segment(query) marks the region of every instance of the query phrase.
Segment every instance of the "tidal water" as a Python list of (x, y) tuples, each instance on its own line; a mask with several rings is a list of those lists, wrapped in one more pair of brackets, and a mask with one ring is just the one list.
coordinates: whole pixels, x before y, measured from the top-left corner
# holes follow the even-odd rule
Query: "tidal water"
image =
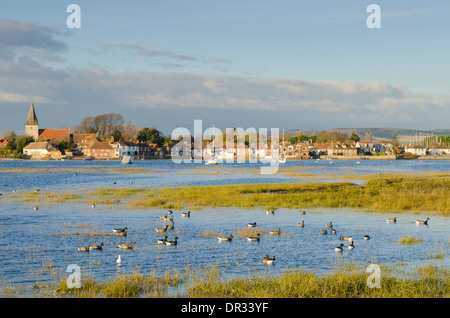
[[(330, 175), (345, 176), (386, 173), (450, 172), (450, 162), (446, 160), (363, 160), (359, 161), (347, 160), (318, 160), (290, 160), (285, 164), (280, 164), (279, 173), (269, 174), (260, 174), (261, 167), (266, 167), (270, 165), (258, 163), (225, 163), (209, 166), (199, 163), (185, 163), (177, 164), (170, 160), (156, 160), (134, 161), (132, 165), (121, 165), (119, 161), (86, 161), (73, 160), (69, 161), (0, 161), (0, 191), (27, 190), (37, 188), (60, 189), (104, 186), (116, 181), (116, 185), (129, 186), (131, 180), (139, 186), (187, 186), (239, 184), (246, 183), (311, 182), (309, 178), (301, 179), (290, 177), (282, 173), (283, 169), (300, 168), (302, 172), (309, 172), (315, 175), (315, 181), (336, 181), (328, 176)], [(131, 168), (144, 170), (149, 173), (124, 174), (112, 173), (108, 169), (131, 169)], [(3, 172), (2, 169), (35, 169), (31, 172), (21, 171)], [(201, 173), (211, 171), (209, 174)]]
[[(176, 164), (169, 160), (136, 162), (124, 167), (117, 161), (43, 161), (39, 162), (19, 161), (0, 161), (0, 193), (4, 194), (0, 202), (0, 289), (5, 297), (8, 286), (25, 286), (29, 288), (37, 284), (56, 282), (61, 274), (65, 275), (67, 266), (77, 263), (83, 274), (99, 279), (109, 279), (120, 273), (131, 273), (138, 268), (141, 273), (157, 272), (162, 274), (169, 270), (183, 271), (187, 266), (197, 269), (206, 268), (215, 263), (226, 278), (243, 277), (260, 273), (277, 275), (291, 268), (325, 274), (346, 263), (368, 265), (372, 263), (402, 266), (409, 269), (423, 265), (450, 266), (450, 218), (441, 216), (412, 213), (393, 215), (347, 209), (316, 208), (307, 210), (305, 215), (300, 215), (297, 209), (277, 209), (274, 215), (267, 215), (264, 209), (208, 208), (192, 211), (190, 218), (181, 217), (181, 210), (173, 210), (175, 228), (166, 233), (170, 240), (178, 237), (178, 246), (159, 245), (156, 240), (165, 236), (154, 231), (164, 223), (160, 217), (168, 211), (159, 209), (146, 209), (126, 210), (116, 207), (98, 205), (94, 208), (85, 204), (57, 203), (41, 206), (36, 212), (28, 202), (10, 202), (6, 198), (16, 192), (37, 189), (54, 192), (108, 186), (115, 182), (117, 186), (176, 186), (290, 182), (333, 181), (339, 176), (355, 176), (378, 173), (450, 172), (449, 161), (385, 161), (361, 160), (359, 164), (354, 161), (288, 161), (282, 169), (296, 169), (313, 174), (312, 178), (294, 178), (283, 172), (271, 175), (258, 174), (259, 164), (221, 164), (213, 166), (198, 164)], [(219, 242), (216, 237), (205, 237), (205, 231), (217, 231), (227, 236), (237, 230), (247, 228), (248, 222), (257, 222), (257, 228), (267, 230), (258, 243), (234, 236), (232, 242)], [(103, 251), (78, 252), (76, 247), (104, 243)], [(422, 243), (409, 245), (398, 243), (399, 239), (408, 235), (421, 239)], [(128, 237), (122, 238), (111, 234), (111, 229), (128, 226)], [(265, 254), (276, 257), (275, 265), (265, 266), (261, 261)], [(347, 249), (349, 243), (339, 240), (340, 235), (353, 237), (355, 249)], [(132, 250), (119, 250), (116, 244), (137, 242)], [(416, 225), (415, 220), (430, 217), (429, 225)], [(341, 243), (345, 244), (343, 253), (336, 253), (333, 248)], [(331, 220), (337, 233), (332, 235), (326, 225)], [(117, 169), (137, 169), (136, 173), (117, 173)], [(281, 228), (281, 235), (270, 235), (267, 231)], [(386, 223), (385, 218), (397, 216), (397, 223)], [(115, 262), (119, 254), (123, 258), (120, 266)], [(296, 227), (303, 219), (305, 228)], [(320, 234), (322, 229), (327, 229), (329, 234)], [(363, 235), (369, 235), (371, 240), (364, 240)], [(85, 233), (97, 233), (92, 236)]]

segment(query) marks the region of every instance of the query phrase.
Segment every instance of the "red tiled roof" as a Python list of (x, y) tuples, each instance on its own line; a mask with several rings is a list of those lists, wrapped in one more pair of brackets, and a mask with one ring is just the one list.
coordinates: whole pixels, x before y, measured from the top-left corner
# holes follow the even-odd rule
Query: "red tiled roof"
[(70, 137), (70, 129), (39, 129), (39, 140), (65, 140), (69, 141)]
[(321, 144), (317, 144), (312, 148), (317, 149), (328, 149), (330, 145), (329, 143), (319, 143)]
[(113, 149), (113, 148), (109, 143), (105, 142), (98, 142), (98, 141), (90, 144), (87, 148), (88, 149)]
[(2, 146), (2, 147), (7, 145), (8, 143), (8, 141), (2, 136), (0, 136), (0, 146)]

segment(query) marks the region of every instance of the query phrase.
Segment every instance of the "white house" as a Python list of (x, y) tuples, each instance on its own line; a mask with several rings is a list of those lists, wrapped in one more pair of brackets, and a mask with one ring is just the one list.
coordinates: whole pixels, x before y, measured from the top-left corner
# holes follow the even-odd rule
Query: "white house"
[(418, 156), (425, 156), (427, 153), (427, 147), (426, 147), (422, 145), (409, 145), (405, 146), (405, 153), (408, 152)]
[(450, 155), (450, 147), (443, 145), (435, 145), (429, 147), (429, 154), (432, 155), (437, 156), (446, 155)]
[(375, 145), (373, 142), (369, 141), (358, 141), (355, 146), (355, 147), (360, 149), (360, 151), (364, 153), (368, 153), (376, 151)]
[(125, 155), (138, 156), (139, 154), (139, 145), (132, 142), (127, 142), (123, 141), (119, 143), (119, 149), (120, 157), (122, 157)]
[(23, 149), (23, 153), (26, 155), (33, 156), (39, 156), (44, 157), (49, 155), (51, 151), (55, 151), (56, 149), (51, 146), (48, 142), (32, 142)]

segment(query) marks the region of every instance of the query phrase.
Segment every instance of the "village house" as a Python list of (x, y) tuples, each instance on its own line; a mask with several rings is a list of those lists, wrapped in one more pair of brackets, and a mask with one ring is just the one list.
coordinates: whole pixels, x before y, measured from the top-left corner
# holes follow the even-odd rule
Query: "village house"
[(162, 146), (161, 149), (163, 150), (164, 154), (164, 158), (169, 159), (171, 158), (171, 154), (172, 148), (177, 144), (174, 142), (169, 142)]
[(158, 146), (158, 144), (152, 143), (149, 145), (150, 158), (153, 159), (162, 159), (169, 158), (171, 157), (171, 153), (172, 147), (166, 145), (162, 146)]
[(168, 144), (167, 144), (160, 147), (158, 145), (155, 151), (155, 157), (158, 159), (170, 159), (171, 157), (172, 145)]
[(157, 149), (159, 148), (157, 144), (155, 143), (152, 143), (148, 144), (149, 146), (150, 155), (149, 153), (150, 158), (157, 158), (155, 157), (159, 156)]
[(332, 142), (330, 143), (325, 143), (317, 144), (310, 150), (313, 156), (350, 156), (358, 156), (358, 148), (356, 144), (349, 144), (338, 142)]
[(165, 150), (161, 147), (157, 145), (156, 146), (154, 152), (154, 158), (157, 159), (164, 159), (165, 157)]
[(151, 147), (150, 145), (143, 143), (137, 143), (138, 149), (138, 155), (141, 159), (145, 159), (150, 157), (152, 152)]
[(329, 147), (328, 150), (328, 155), (357, 156), (358, 154), (358, 149), (355, 144), (350, 144), (342, 143), (338, 142), (336, 143), (331, 142)]
[(301, 143), (297, 143), (295, 144), (295, 148), (296, 158), (303, 159), (310, 159), (310, 148), (311, 150), (313, 146), (308, 143), (302, 142)]
[(29, 156), (33, 159), (46, 159), (44, 158), (61, 159), (62, 157), (61, 152), (53, 147), (47, 142), (33, 142), (23, 148), (23, 154)]
[(121, 141), (119, 142), (120, 152), (120, 157), (123, 157), (124, 155), (137, 156), (139, 155), (139, 145), (136, 143), (128, 141)]
[(0, 148), (2, 148), (6, 146), (7, 144), (8, 146), (8, 141), (2, 136), (0, 136)]
[(435, 156), (450, 155), (450, 147), (443, 145), (432, 145), (434, 146), (430, 146), (428, 149), (429, 154)]
[(224, 145), (225, 147), (213, 145), (212, 143), (207, 144), (204, 148), (203, 154), (204, 158), (209, 158), (213, 155), (220, 160), (233, 160), (238, 158), (241, 159), (248, 158), (257, 159), (258, 156), (265, 157), (265, 149), (259, 150), (256, 145), (248, 146), (242, 142), (238, 143), (234, 142), (230, 144), (225, 143)]
[(371, 153), (376, 151), (375, 143), (371, 141), (357, 141), (355, 147), (360, 149), (359, 150), (359, 151), (362, 155)]
[(392, 144), (388, 143), (384, 142), (386, 143), (375, 143), (374, 146), (376, 152), (381, 153), (385, 153), (388, 155), (393, 155), (393, 148), (394, 148)]
[(407, 153), (408, 152), (418, 156), (425, 156), (427, 153), (427, 147), (422, 145), (406, 145), (405, 148), (405, 153)]
[(87, 156), (97, 159), (112, 159), (117, 158), (119, 153), (119, 150), (118, 146), (115, 147), (108, 142), (104, 142), (94, 141), (95, 142), (91, 142), (85, 150), (84, 154)]
[(296, 157), (295, 145), (294, 147), (294, 145), (289, 143), (290, 144), (282, 144), (282, 147), (287, 158), (292, 158)]
[(94, 132), (93, 134), (73, 134), (73, 140), (74, 144), (76, 144), (78, 150), (82, 153), (84, 153), (88, 146), (93, 142), (97, 140), (97, 136)]
[(318, 143), (320, 144), (315, 144), (310, 151), (311, 154), (315, 157), (323, 156), (327, 156), (328, 155), (328, 151), (329, 143)]

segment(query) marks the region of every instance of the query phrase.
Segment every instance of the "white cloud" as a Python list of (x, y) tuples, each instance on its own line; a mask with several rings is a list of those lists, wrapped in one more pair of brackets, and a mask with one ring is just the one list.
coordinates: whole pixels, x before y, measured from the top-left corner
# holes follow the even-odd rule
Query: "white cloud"
[[(169, 72), (161, 73), (138, 71), (114, 73), (100, 67), (80, 69), (76, 68), (62, 69), (44, 65), (29, 57), (22, 56), (12, 61), (0, 60), (0, 108), (5, 109), (22, 105), (26, 108), (32, 102), (45, 105), (49, 110), (47, 117), (52, 116), (58, 127), (74, 125), (87, 116), (109, 112), (120, 113), (138, 125), (153, 124), (168, 129), (189, 124), (195, 119), (214, 118), (215, 123), (230, 127), (264, 126), (302, 128), (365, 127), (395, 127), (438, 128), (447, 127), (450, 116), (450, 96), (415, 93), (402, 84), (395, 86), (376, 81), (367, 83), (328, 81), (312, 82), (279, 78), (251, 78), (235, 76), (219, 76)], [(0, 115), (0, 129), (12, 123), (3, 121)], [(25, 115), (18, 113), (18, 122), (21, 127)]]

